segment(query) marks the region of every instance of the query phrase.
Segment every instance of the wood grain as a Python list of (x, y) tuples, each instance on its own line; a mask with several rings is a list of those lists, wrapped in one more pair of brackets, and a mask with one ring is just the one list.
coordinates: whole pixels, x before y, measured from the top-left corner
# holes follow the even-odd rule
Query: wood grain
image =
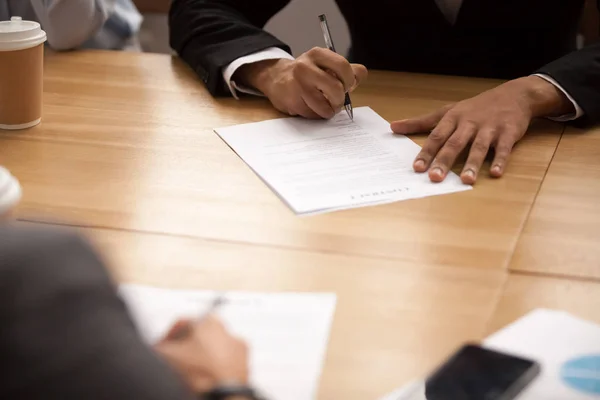
[(585, 281), (515, 274), (511, 274), (503, 291), (501, 299), (491, 319), (486, 332), (490, 334), (505, 326), (537, 308), (546, 308), (565, 311), (579, 317), (593, 322), (600, 323), (600, 283), (591, 281)]
[(440, 267), (425, 264), (418, 268), (399, 260), (388, 260), (241, 244), (100, 229), (80, 229), (104, 256), (118, 280), (170, 288), (259, 291), (334, 292), (339, 296), (320, 387), (319, 400), (341, 399), (352, 400), (376, 399), (405, 382), (425, 374), (464, 342), (481, 339), (488, 319), (499, 297), (506, 272), (473, 268)]
[[(70, 224), (146, 231), (196, 237), (403, 260), (417, 267), (428, 264), (490, 268), (506, 268), (519, 233), (525, 221), (562, 131), (562, 125), (545, 121), (537, 123), (516, 150), (505, 178), (496, 181), (484, 176), (473, 191), (450, 195), (302, 218), (295, 217), (281, 202), (212, 131), (216, 127), (280, 117), (264, 99), (250, 98), (242, 100), (212, 98), (193, 73), (177, 59), (164, 55), (99, 52), (78, 52), (65, 54), (49, 54), (46, 64), (44, 120), (39, 127), (16, 134), (1, 133), (0, 159), (21, 181), (24, 187), (24, 200), (18, 214), (23, 219), (45, 221), (52, 217)], [(400, 119), (430, 111), (444, 104), (472, 96), (496, 85), (498, 81), (374, 71), (366, 83), (352, 96), (355, 106), (369, 105), (388, 120)]]
[(518, 244), (510, 268), (514, 270), (594, 279), (600, 281), (600, 201), (600, 128), (584, 131), (569, 127), (562, 139)]
[[(241, 101), (211, 97), (192, 72), (176, 58), (160, 55), (99, 52), (49, 54), (46, 61), (43, 124), (31, 130), (0, 133), (0, 162), (14, 173), (24, 186), (24, 201), (16, 213), (21, 219), (51, 224), (74, 225), (95, 244), (118, 280), (174, 288), (274, 291), (330, 291), (338, 294), (338, 304), (318, 399), (375, 399), (408, 380), (422, 376), (465, 341), (476, 341), (538, 307), (559, 308), (599, 322), (600, 298), (598, 283), (534, 276), (538, 273), (597, 278), (598, 206), (600, 169), (595, 166), (600, 150), (600, 131), (581, 132), (568, 129), (548, 172), (563, 126), (539, 120), (516, 150), (506, 176), (498, 181), (485, 177), (469, 192), (302, 218), (294, 216), (281, 202), (212, 131), (215, 127), (280, 117), (264, 99), (248, 98)], [(498, 81), (375, 71), (353, 97), (354, 106), (369, 105), (389, 121), (418, 115), (493, 87)], [(507, 265), (534, 275), (509, 274)], [(545, 173), (549, 172), (536, 205), (532, 210)], [(39, 223), (19, 222), (26, 227)], [(525, 225), (523, 238), (516, 244)]]

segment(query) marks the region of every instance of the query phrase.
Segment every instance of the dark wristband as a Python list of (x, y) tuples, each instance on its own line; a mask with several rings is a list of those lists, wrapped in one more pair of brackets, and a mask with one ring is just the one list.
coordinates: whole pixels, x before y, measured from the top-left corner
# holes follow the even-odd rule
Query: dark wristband
[(243, 385), (219, 385), (210, 391), (200, 395), (199, 400), (229, 400), (230, 398), (239, 397), (244, 399), (253, 400), (264, 400), (258, 397), (256, 393), (251, 387)]

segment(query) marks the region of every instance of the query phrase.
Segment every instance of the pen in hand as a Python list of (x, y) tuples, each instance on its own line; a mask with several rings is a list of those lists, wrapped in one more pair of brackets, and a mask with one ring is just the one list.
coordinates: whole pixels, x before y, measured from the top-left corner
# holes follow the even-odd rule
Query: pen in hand
[[(331, 33), (328, 25), (326, 16), (323, 14), (319, 16), (321, 28), (322, 29), (326, 45), (330, 51), (336, 52), (331, 35)], [(353, 109), (350, 97), (348, 92), (346, 92), (345, 97), (344, 107), (347, 113), (351, 120), (353, 120)]]
[(219, 295), (212, 301), (205, 315), (209, 315), (213, 313), (224, 304), (225, 304), (226, 300), (224, 296), (223, 295)]
[[(184, 321), (186, 322), (181, 322), (176, 325), (169, 334), (169, 338), (177, 340), (185, 338), (190, 335), (193, 328), (192, 323), (194, 321)], [(227, 301), (223, 295), (219, 295), (211, 302), (207, 310), (203, 314), (200, 318), (200, 320), (212, 314), (222, 305)]]

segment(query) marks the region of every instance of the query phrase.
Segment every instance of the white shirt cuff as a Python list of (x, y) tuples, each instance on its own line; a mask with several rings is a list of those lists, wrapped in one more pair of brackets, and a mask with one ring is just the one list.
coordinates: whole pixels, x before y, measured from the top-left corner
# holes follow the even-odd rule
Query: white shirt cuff
[(294, 60), (294, 57), (280, 48), (272, 47), (265, 50), (260, 51), (237, 59), (228, 65), (223, 70), (223, 77), (230, 91), (234, 98), (238, 99), (237, 91), (253, 95), (262, 96), (262, 93), (254, 89), (240, 85), (238, 85), (231, 79), (235, 73), (241, 66), (262, 61), (276, 59), (287, 59)]
[(574, 120), (579, 118), (584, 115), (584, 112), (578, 104), (566, 90), (556, 81), (551, 77), (547, 75), (543, 74), (533, 74), (539, 77), (554, 85), (558, 89), (570, 100), (574, 107), (575, 113), (568, 114), (557, 117), (548, 118), (558, 122), (564, 122)]

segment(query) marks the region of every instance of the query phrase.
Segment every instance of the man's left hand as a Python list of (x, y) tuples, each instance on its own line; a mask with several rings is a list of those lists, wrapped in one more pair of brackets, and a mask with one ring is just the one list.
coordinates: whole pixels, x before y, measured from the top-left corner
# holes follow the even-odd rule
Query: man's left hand
[(561, 91), (552, 84), (537, 76), (530, 76), (510, 81), (474, 97), (445, 107), (422, 117), (393, 122), (391, 128), (396, 134), (407, 134), (431, 132), (424, 146), (414, 162), (415, 172), (425, 172), (429, 169), (429, 177), (434, 183), (443, 181), (461, 152), (471, 143), (469, 155), (461, 174), (461, 180), (467, 184), (474, 184), (484, 161), (490, 148), (495, 148), (495, 156), (491, 165), (490, 174), (494, 177), (503, 176), (512, 148), (524, 135), (534, 117), (557, 116), (574, 112), (572, 103)]

